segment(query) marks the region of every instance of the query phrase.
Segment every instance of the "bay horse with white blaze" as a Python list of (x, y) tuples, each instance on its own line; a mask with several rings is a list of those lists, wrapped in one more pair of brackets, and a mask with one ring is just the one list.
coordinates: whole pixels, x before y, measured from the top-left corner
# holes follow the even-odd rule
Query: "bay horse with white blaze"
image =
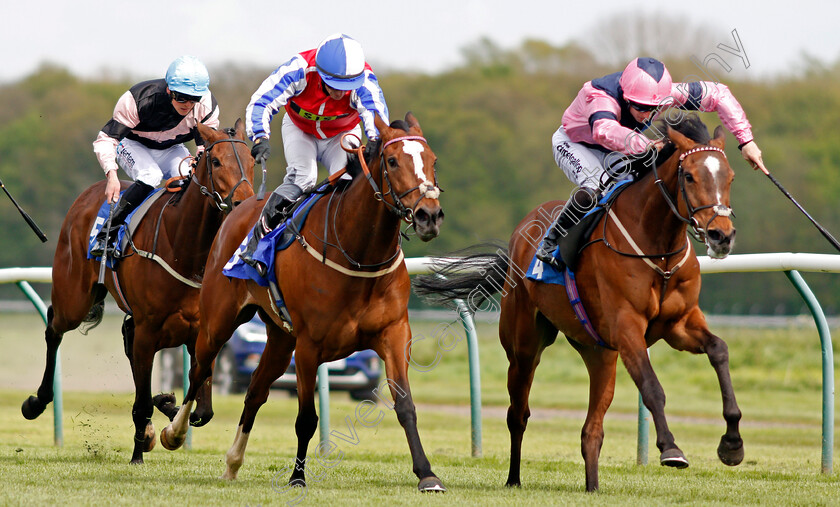
[(295, 429), (298, 440), (296, 463), (289, 484), (305, 485), (304, 465), (309, 442), (317, 427), (314, 393), (318, 365), (345, 357), (357, 350), (372, 349), (383, 359), (397, 417), (406, 434), (420, 491), (444, 491), (444, 486), (431, 470), (417, 431), (416, 414), (407, 377), (407, 347), (411, 339), (407, 307), (411, 286), (400, 246), (400, 224), (404, 220), (412, 224), (422, 242), (436, 238), (443, 218), (435, 172), (435, 157), (412, 113), (407, 114), (404, 121), (394, 121), (390, 127), (377, 116), (376, 125), (382, 137), (347, 165), (353, 182), (341, 182), (313, 206), (293, 245), (275, 253), (274, 271), (291, 319), (291, 332), (285, 328), (270, 292), (253, 281), (226, 277), (221, 271), (258, 219), (262, 204), (250, 199), (237, 208), (223, 225), (213, 245), (201, 294), (201, 325), (196, 347), (196, 360), (190, 372), (190, 388), (176, 418), (161, 433), (161, 443), (170, 450), (182, 445), (196, 390), (211, 374), (211, 363), (237, 326), (249, 320), (257, 311), (267, 327), (267, 345), (249, 385), (235, 440), (227, 454), (224, 478), (236, 479), (258, 409), (266, 402), (271, 384), (285, 372), (294, 350), (299, 406)]
[[(43, 379), (36, 396), (30, 396), (22, 405), (22, 413), (28, 420), (38, 417), (53, 398), (53, 381), (57, 350), (65, 333), (84, 325), (89, 329), (99, 324), (103, 318), (104, 298), (110, 292), (121, 309), (131, 316), (122, 324), (125, 352), (130, 362), (135, 386), (135, 400), (132, 413), (135, 428), (132, 464), (143, 464), (143, 453), (154, 448), (155, 432), (151, 419), (153, 408), (151, 377), (154, 354), (161, 349), (185, 344), (193, 355), (199, 320), (199, 286), (213, 239), (228, 211), (237, 203), (253, 194), (253, 161), (246, 143), (243, 125), (240, 119), (232, 130), (217, 131), (198, 122), (197, 127), (207, 146), (198, 166), (180, 191), (160, 198), (149, 207), (147, 219), (142, 221), (132, 234), (132, 253), (118, 261), (115, 271), (109, 269), (103, 285), (98, 283), (100, 263), (87, 257), (91, 229), (103, 200), (104, 181), (96, 183), (81, 194), (70, 208), (61, 229), (52, 269), (52, 293), (45, 336), (47, 344), (47, 363)], [(212, 416), (210, 389), (206, 385), (199, 393), (200, 406), (191, 422), (195, 425), (205, 424)], [(174, 395), (158, 395), (153, 402), (171, 417), (174, 413)], [(173, 273), (168, 272), (162, 264), (146, 258), (149, 253), (156, 255)], [(122, 181), (123, 190), (129, 184)]]
[(508, 245), (491, 254), (475, 254), (450, 263), (440, 261), (436, 274), (415, 278), (415, 291), (445, 304), (461, 297), (480, 307), (491, 294), (501, 291), (500, 339), (509, 359), (508, 384), (510, 403), (507, 418), (511, 439), (511, 459), (507, 486), (520, 486), (521, 443), (530, 413), (528, 400), (534, 374), (544, 349), (555, 341), (559, 330), (584, 360), (590, 377), (589, 406), (581, 436), (587, 491), (598, 490), (598, 460), (604, 435), (603, 418), (613, 398), (617, 358), (621, 358), (653, 417), (661, 465), (683, 468), (689, 465), (668, 427), (664, 413), (665, 395), (648, 358), (647, 348), (661, 339), (677, 350), (707, 354), (718, 378), (727, 428), (718, 448), (718, 456), (726, 465), (737, 465), (743, 460), (743, 444), (739, 431), (740, 414), (730, 379), (727, 344), (709, 331), (698, 301), (701, 282), (699, 264), (687, 237), (688, 230), (706, 244), (710, 257), (725, 258), (733, 246), (735, 231), (730, 215), (729, 198), (733, 172), (723, 151), (725, 133), (719, 126), (713, 139), (695, 114), (667, 130), (671, 143), (660, 153), (654, 169), (620, 193), (597, 223), (586, 247), (580, 252), (575, 274), (580, 297), (594, 332), (590, 334), (576, 315), (564, 286), (534, 281), (523, 276), (547, 227), (551, 226), (551, 211), (563, 205), (556, 201), (543, 204), (521, 220)]

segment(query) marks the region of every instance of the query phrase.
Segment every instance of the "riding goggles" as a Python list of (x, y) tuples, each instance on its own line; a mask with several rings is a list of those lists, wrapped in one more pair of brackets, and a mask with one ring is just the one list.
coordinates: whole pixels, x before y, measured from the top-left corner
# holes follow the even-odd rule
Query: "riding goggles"
[(180, 103), (195, 102), (199, 102), (202, 97), (185, 94), (171, 90), (170, 92), (172, 99), (176, 102)]
[(633, 102), (628, 101), (629, 106), (636, 110), (640, 112), (649, 112), (655, 110), (659, 105), (651, 105), (641, 104)]

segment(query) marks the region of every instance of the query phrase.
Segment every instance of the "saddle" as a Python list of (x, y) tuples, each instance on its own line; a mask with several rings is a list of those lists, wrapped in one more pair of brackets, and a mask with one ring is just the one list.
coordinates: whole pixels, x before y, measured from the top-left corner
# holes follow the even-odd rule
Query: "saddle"
[(621, 180), (608, 187), (594, 208), (590, 211), (576, 224), (569, 228), (566, 235), (560, 238), (558, 242), (558, 250), (562, 260), (573, 273), (576, 269), (577, 261), (584, 248), (590, 244), (588, 240), (599, 220), (607, 211), (609, 207), (622, 191), (629, 187), (633, 180)]

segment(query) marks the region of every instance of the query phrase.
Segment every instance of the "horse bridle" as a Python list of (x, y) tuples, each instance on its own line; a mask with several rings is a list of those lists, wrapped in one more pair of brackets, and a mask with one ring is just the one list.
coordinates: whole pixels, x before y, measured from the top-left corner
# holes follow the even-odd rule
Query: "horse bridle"
[[(363, 172), (374, 193), (374, 198), (384, 204), (388, 210), (409, 224), (413, 224), (413, 211), (422, 199), (427, 197), (437, 199), (442, 191), (436, 184), (436, 169), (433, 169), (435, 182), (424, 181), (399, 195), (395, 194), (389, 177), (385, 159), (385, 148), (391, 144), (401, 141), (417, 140), (429, 144), (423, 136), (401, 136), (388, 141), (378, 148), (380, 152), (380, 168), (383, 176), (383, 180), (387, 185), (388, 191), (383, 193), (374, 179), (366, 161), (364, 153), (365, 147), (361, 145), (361, 141), (358, 136), (352, 133), (345, 133), (341, 140), (341, 146), (346, 152), (356, 154)], [(355, 267), (368, 269), (381, 267), (387, 265), (393, 265), (397, 260), (401, 260), (402, 249), (398, 243), (396, 251), (392, 256), (381, 262), (373, 264), (362, 264), (352, 259), (342, 247), (340, 243), (333, 246), (342, 253), (346, 260)], [(410, 208), (406, 207), (400, 199), (415, 190), (420, 190), (421, 195)], [(357, 140), (356, 147), (349, 147), (344, 144), (344, 139), (349, 136)], [(340, 171), (330, 177), (330, 181), (336, 181), (346, 171)], [(324, 239), (327, 237), (327, 222), (325, 221)], [(393, 203), (387, 201), (384, 196), (390, 196)], [(323, 257), (326, 263), (326, 253), (322, 252)], [(327, 243), (323, 240), (326, 248)]]
[[(385, 148), (393, 143), (404, 141), (419, 141), (428, 145), (428, 141), (422, 136), (409, 135), (394, 138), (384, 143), (379, 149), (379, 164), (382, 174), (383, 186), (387, 185), (387, 192), (383, 192), (374, 180), (363, 153), (364, 149), (361, 145), (357, 148), (344, 150), (357, 153), (363, 171), (374, 192), (374, 197), (385, 205), (390, 211), (409, 224), (413, 224), (413, 211), (423, 198), (437, 199), (442, 191), (437, 184), (436, 168), (433, 168), (434, 176), (434, 182), (424, 180), (418, 185), (407, 190), (400, 195), (396, 195), (390, 180), (385, 158)], [(420, 196), (410, 208), (405, 206), (401, 199), (415, 190), (420, 190)], [(390, 196), (392, 203), (385, 199), (386, 196)], [(357, 138), (354, 134), (345, 134), (345, 136), (351, 135)]]
[[(718, 217), (725, 217), (734, 216), (733, 210), (729, 207), (719, 203), (694, 207), (690, 201), (685, 186), (685, 172), (682, 163), (689, 156), (699, 152), (710, 151), (719, 152), (726, 160), (726, 154), (722, 149), (711, 146), (698, 146), (680, 154), (678, 165), (678, 183), (679, 189), (687, 208), (688, 218), (681, 215), (674, 199), (659, 176), (654, 165), (653, 169), (655, 181), (670, 208), (676, 217), (691, 227), (690, 233), (698, 241), (705, 243), (706, 232), (710, 224)], [(702, 227), (694, 215), (698, 212), (712, 207), (714, 214)]]
[(210, 189), (200, 183), (194, 172), (191, 177), (191, 181), (197, 184), (202, 194), (211, 198), (218, 209), (226, 213), (230, 212), (234, 206), (232, 201), (233, 196), (240, 185), (246, 183), (253, 188), (253, 184), (248, 179), (245, 173), (244, 167), (236, 149), (233, 150), (241, 175), (240, 179), (234, 186), (227, 196), (223, 198), (215, 188), (213, 176), (213, 171), (210, 159), (210, 151), (217, 144), (225, 142), (248, 144), (244, 141), (234, 137), (234, 132), (229, 129), (225, 131), (230, 138), (215, 141), (206, 147), (204, 157), (210, 184)]

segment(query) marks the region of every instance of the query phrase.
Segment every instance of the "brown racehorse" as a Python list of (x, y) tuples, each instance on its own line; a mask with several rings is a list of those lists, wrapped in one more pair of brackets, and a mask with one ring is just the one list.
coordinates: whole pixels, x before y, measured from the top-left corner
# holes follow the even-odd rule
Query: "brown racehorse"
[[(31, 396), (23, 403), (22, 412), (27, 419), (37, 418), (53, 398), (53, 381), (57, 350), (65, 333), (85, 324), (88, 330), (101, 322), (106, 294), (110, 292), (122, 310), (132, 316), (123, 325), (125, 352), (130, 362), (135, 386), (135, 400), (132, 413), (135, 428), (132, 464), (143, 464), (143, 453), (154, 447), (155, 434), (151, 419), (153, 408), (151, 377), (154, 354), (161, 349), (186, 344), (192, 355), (199, 322), (199, 285), (213, 239), (229, 209), (237, 203), (253, 194), (253, 160), (247, 147), (242, 121), (237, 121), (234, 131), (218, 132), (199, 123), (198, 128), (207, 148), (197, 167), (181, 192), (158, 198), (132, 236), (134, 246), (141, 251), (155, 253), (183, 280), (178, 280), (158, 263), (136, 253), (119, 260), (115, 272), (109, 269), (103, 285), (98, 283), (99, 262), (86, 257), (92, 226), (103, 201), (104, 181), (95, 184), (83, 192), (72, 205), (61, 228), (52, 269), (52, 298), (45, 335), (47, 344), (47, 362), (44, 376), (36, 396)], [(205, 424), (212, 416), (209, 386), (201, 391), (201, 405), (192, 421), (195, 425)], [(174, 416), (174, 406), (167, 400), (175, 396), (164, 395), (161, 402), (167, 402)]]
[(429, 274), (415, 280), (415, 291), (445, 304), (459, 298), (469, 300), (475, 309), (488, 302), (485, 298), (501, 289), (500, 339), (509, 359), (508, 386), (510, 401), (507, 422), (511, 437), (511, 459), (507, 486), (520, 486), (521, 443), (530, 413), (528, 399), (535, 371), (543, 350), (554, 342), (559, 330), (584, 359), (590, 378), (589, 408), (581, 435), (581, 449), (585, 464), (587, 491), (598, 490), (598, 460), (603, 438), (603, 418), (613, 398), (617, 358), (621, 358), (654, 419), (661, 464), (684, 469), (689, 464), (668, 428), (664, 411), (665, 395), (648, 358), (647, 348), (661, 339), (677, 350), (707, 354), (717, 375), (723, 399), (723, 415), (728, 427), (718, 447), (718, 456), (726, 465), (737, 465), (743, 460), (743, 445), (738, 426), (741, 414), (735, 400), (728, 367), (728, 349), (724, 341), (710, 332), (697, 302), (701, 283), (699, 265), (687, 236), (689, 228), (705, 243), (711, 257), (724, 258), (733, 246), (735, 231), (730, 217), (729, 196), (733, 173), (722, 150), (724, 131), (719, 127), (713, 140), (695, 114), (668, 131), (671, 143), (658, 158), (664, 162), (619, 195), (595, 228), (588, 245), (580, 254), (575, 274), (583, 306), (599, 338), (589, 334), (576, 316), (564, 286), (533, 281), (523, 277), (550, 222), (550, 212), (563, 203), (547, 202), (526, 216), (512, 236), (506, 252), (502, 246), (495, 254), (473, 254), (435, 270), (447, 280)]
[[(236, 479), (258, 409), (267, 400), (270, 386), (286, 370), (294, 350), (300, 411), (295, 426), (298, 439), (297, 462), (289, 484), (305, 486), (304, 467), (308, 444), (318, 426), (314, 399), (317, 365), (345, 357), (357, 350), (374, 349), (384, 361), (388, 382), (399, 422), (405, 430), (420, 490), (444, 490), (441, 482), (432, 471), (418, 435), (415, 410), (408, 382), (406, 348), (411, 338), (407, 309), (411, 285), (400, 249), (400, 225), (403, 219), (413, 224), (419, 238), (426, 242), (437, 236), (443, 218), (435, 176), (435, 156), (428, 145), (414, 116), (408, 113), (404, 121), (394, 121), (390, 127), (376, 117), (381, 138), (369, 146), (370, 155), (354, 161), (365, 172), (314, 205), (295, 245), (276, 253), (275, 272), (291, 317), (292, 331), (284, 329), (268, 290), (251, 281), (225, 277), (221, 272), (260, 215), (261, 204), (249, 199), (234, 211), (222, 227), (211, 251), (201, 297), (202, 321), (196, 348), (197, 360), (190, 372), (190, 389), (173, 423), (161, 432), (161, 443), (170, 450), (182, 445), (187, 428), (187, 416), (197, 393), (194, 387), (206, 382), (213, 359), (238, 325), (249, 320), (256, 310), (267, 326), (268, 342), (259, 364), (252, 377), (234, 443), (227, 454), (225, 478)], [(347, 169), (354, 173), (352, 160)]]

